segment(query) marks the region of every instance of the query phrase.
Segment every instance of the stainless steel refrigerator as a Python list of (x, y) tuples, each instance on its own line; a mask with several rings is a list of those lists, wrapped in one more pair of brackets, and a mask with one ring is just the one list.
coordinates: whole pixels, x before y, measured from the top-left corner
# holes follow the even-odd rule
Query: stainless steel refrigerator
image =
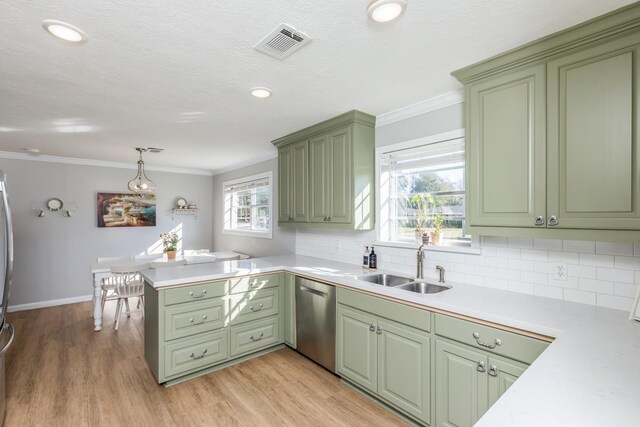
[(10, 208), (6, 188), (6, 183), (5, 174), (0, 169), (0, 299), (0, 335), (0, 425), (3, 424), (5, 411), (5, 359), (6, 353), (12, 343), (14, 336), (14, 329), (12, 324), (7, 321), (6, 317), (11, 285), (13, 262), (13, 234)]

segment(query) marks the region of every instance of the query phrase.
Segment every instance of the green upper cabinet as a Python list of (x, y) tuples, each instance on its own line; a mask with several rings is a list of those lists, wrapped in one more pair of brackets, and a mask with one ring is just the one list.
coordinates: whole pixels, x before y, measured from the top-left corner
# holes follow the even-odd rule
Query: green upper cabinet
[(309, 146), (307, 141), (303, 140), (290, 145), (278, 151), (279, 179), (278, 190), (279, 222), (307, 222), (309, 218), (308, 195), (308, 186)]
[(467, 152), (468, 202), (469, 209), (468, 224), (474, 226), (493, 226), (536, 227), (534, 217), (545, 215), (545, 122), (545, 68), (543, 64), (533, 67), (482, 81), (469, 86), (466, 91), (468, 103)]
[[(375, 144), (374, 135), (375, 117), (355, 110), (273, 141), (279, 152), (279, 169), (278, 173), (280, 181), (278, 198), (280, 210), (279, 225), (290, 224), (366, 230), (373, 229), (375, 224), (374, 214), (375, 210), (374, 186)], [(306, 146), (304, 153), (290, 153), (293, 145)]]
[[(548, 131), (549, 160), (548, 179), (548, 225), (564, 228), (622, 229), (640, 229), (640, 152), (638, 145), (638, 101), (640, 78), (640, 49), (638, 36), (618, 40), (548, 62)], [(558, 221), (550, 221), (553, 215)]]
[(347, 224), (351, 223), (353, 202), (351, 194), (352, 167), (351, 158), (352, 154), (351, 133), (351, 127), (345, 127), (338, 130), (310, 139), (309, 144), (311, 148), (310, 165), (311, 175), (310, 179), (311, 211), (310, 222), (330, 222)]
[(640, 2), (627, 7), (452, 73), (465, 85), (466, 104), (467, 184), (467, 229), (471, 234), (500, 235), (640, 242), (640, 154), (638, 125), (640, 118), (638, 106), (640, 92)]

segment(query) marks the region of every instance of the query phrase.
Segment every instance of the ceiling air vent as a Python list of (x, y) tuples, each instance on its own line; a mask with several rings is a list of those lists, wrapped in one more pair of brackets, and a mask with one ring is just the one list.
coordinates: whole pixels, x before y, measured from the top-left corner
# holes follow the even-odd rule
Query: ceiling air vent
[(278, 59), (283, 59), (299, 49), (303, 46), (310, 42), (312, 38), (306, 34), (284, 23), (282, 23), (267, 35), (253, 47), (257, 50)]

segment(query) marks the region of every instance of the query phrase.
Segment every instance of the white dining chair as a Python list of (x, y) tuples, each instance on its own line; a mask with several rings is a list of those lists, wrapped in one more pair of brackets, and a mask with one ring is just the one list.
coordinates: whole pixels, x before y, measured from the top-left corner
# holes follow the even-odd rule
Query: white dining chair
[[(115, 290), (115, 286), (113, 281), (106, 281), (103, 279), (101, 283), (102, 292), (101, 299), (102, 310), (104, 311), (104, 307), (107, 300), (113, 300), (116, 298), (114, 290)], [(98, 257), (97, 260), (98, 264), (104, 263), (123, 264), (133, 260), (135, 258), (132, 256), (128, 256), (126, 257)]]
[(149, 268), (151, 265), (119, 265), (111, 268), (113, 276), (103, 279), (105, 281), (111, 281), (115, 289), (115, 294), (117, 299), (115, 329), (118, 330), (122, 311), (123, 303), (126, 307), (127, 317), (130, 317), (130, 309), (128, 299), (138, 297), (142, 303), (141, 310), (144, 319), (144, 281), (138, 271)]

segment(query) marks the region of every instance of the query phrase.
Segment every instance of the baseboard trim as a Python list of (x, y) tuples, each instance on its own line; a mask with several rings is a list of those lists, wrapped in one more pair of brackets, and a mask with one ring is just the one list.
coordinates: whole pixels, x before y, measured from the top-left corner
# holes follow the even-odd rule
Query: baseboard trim
[(82, 296), (67, 298), (51, 300), (15, 305), (10, 305), (8, 308), (8, 312), (14, 312), (35, 309), (57, 306), (82, 302), (91, 301), (93, 297), (91, 294)]

